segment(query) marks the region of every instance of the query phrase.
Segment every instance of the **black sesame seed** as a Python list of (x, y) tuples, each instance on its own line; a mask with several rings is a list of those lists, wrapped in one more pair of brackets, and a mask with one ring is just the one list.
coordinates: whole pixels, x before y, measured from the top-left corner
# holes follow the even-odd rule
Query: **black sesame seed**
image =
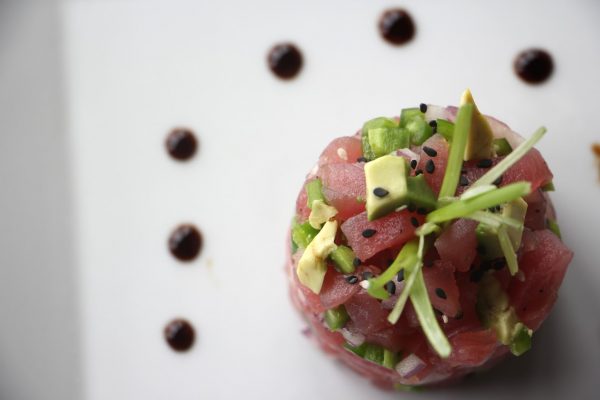
[(421, 149), (429, 156), (432, 157), (436, 157), (437, 155), (437, 151), (434, 149), (427, 146), (425, 146)]
[(415, 176), (417, 176), (424, 173), (423, 172), (421, 169), (415, 171)]
[(396, 285), (391, 281), (390, 281), (386, 283), (385, 286), (386, 291), (391, 295), (394, 295), (396, 290)]
[(478, 245), (476, 249), (478, 253), (482, 255), (486, 254), (486, 250), (484, 246), (480, 245)]
[(362, 236), (365, 238), (369, 238), (376, 234), (376, 230), (372, 229), (365, 229), (364, 231), (363, 229)]
[(495, 270), (500, 270), (506, 266), (506, 261), (504, 258), (500, 258), (495, 260), (492, 262), (492, 268)]
[(422, 102), (419, 106), (419, 108), (422, 113), (426, 113), (427, 111), (427, 105), (423, 103)]
[(411, 160), (410, 165), (412, 169), (415, 169), (418, 163), (417, 160)]
[(440, 298), (445, 299), (447, 299), (447, 296), (445, 292), (442, 288), (436, 288), (435, 291), (436, 295)]
[(362, 274), (362, 276), (363, 280), (367, 280), (373, 277), (374, 276), (372, 272), (370, 271), (364, 271)]
[(412, 203), (408, 205), (407, 208), (409, 212), (415, 212), (416, 210), (416, 206)]
[(430, 259), (429, 260), (425, 260), (424, 262), (424, 266), (429, 268), (434, 266), (434, 261)]
[(419, 222), (415, 217), (411, 217), (410, 222), (411, 220), (411, 224), (415, 227), (419, 227)]
[(376, 187), (373, 191), (373, 194), (378, 197), (381, 198), (382, 198), (388, 195), (389, 193), (389, 191), (385, 189), (380, 187)]
[(477, 163), (477, 167), (480, 168), (489, 168), (493, 165), (493, 161), (490, 159), (482, 159)]
[(356, 161), (359, 163), (363, 163), (368, 161), (367, 160), (365, 157), (361, 156), (362, 157), (358, 157)]
[(425, 215), (427, 214), (427, 210), (425, 208), (421, 207), (420, 207), (418, 208), (417, 209), (417, 213), (421, 215)]
[(397, 275), (397, 280), (398, 282), (402, 282), (404, 279), (404, 271), (403, 269), (399, 271)]
[(538, 290), (540, 291), (539, 292), (540, 294), (544, 292), (544, 289), (542, 288)]
[(388, 259), (387, 261), (387, 265), (388, 267), (392, 265), (394, 261), (394, 259)]
[(350, 284), (354, 284), (358, 283), (359, 280), (357, 276), (353, 275), (349, 276), (348, 276), (345, 278), (348, 283)]
[(435, 171), (435, 166), (434, 162), (430, 159), (426, 162), (426, 164), (425, 168), (428, 173), (431, 174)]
[(362, 263), (362, 262), (359, 258), (355, 257), (353, 261), (353, 266), (356, 267), (360, 266)]
[(437, 128), (437, 122), (436, 120), (432, 120), (429, 122), (429, 126), (431, 126), (433, 128)]
[(468, 186), (469, 184), (469, 182), (466, 176), (462, 175), (460, 177), (460, 186)]
[(503, 179), (503, 176), (502, 175), (496, 179), (493, 183), (493, 184), (497, 186), (501, 184)]

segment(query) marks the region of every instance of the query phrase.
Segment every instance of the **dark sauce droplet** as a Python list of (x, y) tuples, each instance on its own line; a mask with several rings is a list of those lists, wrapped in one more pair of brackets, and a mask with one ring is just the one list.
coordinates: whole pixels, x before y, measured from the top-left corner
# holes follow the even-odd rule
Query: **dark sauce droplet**
[(415, 31), (415, 26), (411, 16), (404, 9), (390, 9), (383, 13), (379, 21), (379, 28), (381, 36), (390, 43), (394, 45), (401, 45), (407, 43), (414, 37)]
[(551, 55), (543, 49), (531, 49), (525, 50), (518, 54), (514, 62), (514, 68), (517, 75), (525, 82), (533, 84), (538, 84), (547, 80), (551, 75), (554, 69), (554, 63)]
[(276, 76), (282, 79), (292, 79), (298, 74), (302, 67), (303, 63), (303, 57), (301, 52), (294, 44), (288, 43), (281, 43), (272, 47), (268, 54), (267, 59), (269, 67)]
[(164, 332), (165, 339), (171, 348), (176, 351), (181, 352), (189, 350), (195, 342), (195, 332), (193, 327), (188, 321), (181, 319), (176, 319), (172, 321), (165, 327)]
[(190, 261), (197, 257), (202, 247), (203, 241), (201, 233), (193, 226), (185, 224), (178, 227), (173, 231), (169, 239), (169, 248), (173, 256), (182, 261)]
[(175, 128), (168, 135), (165, 143), (168, 153), (175, 159), (182, 161), (190, 159), (197, 151), (198, 143), (194, 134), (191, 130), (183, 128)]

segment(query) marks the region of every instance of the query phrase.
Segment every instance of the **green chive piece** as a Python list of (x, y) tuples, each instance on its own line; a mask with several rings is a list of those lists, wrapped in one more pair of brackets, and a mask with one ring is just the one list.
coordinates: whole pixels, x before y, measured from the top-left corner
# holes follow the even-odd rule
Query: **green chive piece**
[(513, 355), (519, 356), (531, 349), (532, 343), (532, 331), (523, 324), (518, 322), (515, 327), (515, 333), (510, 344), (510, 349)]
[(422, 252), (420, 255), (419, 251), (422, 247), (420, 242), (424, 242), (424, 236), (421, 236), (418, 242), (414, 240), (408, 243), (415, 243), (417, 247), (414, 253), (414, 256), (410, 258), (413, 263), (405, 267), (405, 279), (403, 288), (392, 310), (388, 316), (388, 321), (393, 324), (397, 323), (401, 315), (415, 283), (418, 273), (422, 267)]
[(428, 214), (426, 218), (428, 222), (440, 223), (454, 219), (465, 217), (475, 212), (506, 203), (529, 194), (531, 190), (531, 184), (528, 182), (517, 182), (485, 193), (473, 198), (466, 200), (459, 200), (451, 203)]
[(498, 239), (503, 253), (505, 257), (510, 274), (513, 276), (518, 272), (518, 264), (516, 254), (509, 236), (505, 226), (503, 224), (498, 230)]
[(306, 183), (305, 189), (307, 193), (307, 206), (311, 209), (315, 201), (320, 200), (327, 204), (327, 203), (322, 192), (322, 184), (321, 180), (317, 178)]
[(430, 344), (440, 357), (445, 358), (449, 357), (452, 351), (451, 345), (446, 337), (437, 320), (428, 295), (421, 269), (417, 269), (417, 275), (415, 283), (411, 291), (410, 298), (421, 326)]
[(460, 107), (457, 116), (446, 169), (439, 195), (440, 198), (454, 196), (459, 180), (462, 167), (463, 158), (471, 125), (474, 105), (469, 103)]
[(418, 240), (412, 240), (404, 245), (394, 261), (382, 274), (374, 278), (369, 279), (368, 293), (372, 296), (379, 299), (385, 299), (389, 298), (389, 293), (384, 289), (385, 284), (395, 278), (400, 270), (409, 268), (417, 262)]
[(558, 221), (556, 221), (552, 219), (548, 219), (547, 222), (548, 229), (552, 231), (559, 239), (562, 239), (560, 228), (557, 222)]
[(437, 133), (441, 134), (449, 143), (453, 140), (452, 139), (454, 131), (454, 125), (452, 122), (442, 119), (438, 119), (436, 120), (437, 126)]
[(335, 263), (340, 271), (345, 274), (349, 274), (354, 272), (356, 268), (353, 263), (356, 256), (351, 248), (347, 246), (343, 245), (339, 245), (330, 255), (331, 258)]
[(475, 187), (479, 186), (492, 184), (499, 178), (511, 167), (518, 161), (526, 155), (543, 136), (546, 132), (546, 128), (540, 127), (531, 137), (522, 143), (514, 150), (495, 166), (474, 183), (473, 183), (471, 187)]
[(497, 156), (505, 156), (511, 153), (513, 149), (512, 148), (512, 147), (507, 140), (508, 139), (503, 138), (493, 139), (493, 147), (494, 151)]
[(335, 331), (340, 329), (344, 327), (349, 318), (349, 316), (344, 306), (340, 304), (340, 306), (332, 309), (326, 310), (324, 314), (326, 324), (331, 331)]
[(465, 217), (471, 219), (475, 221), (480, 222), (492, 228), (497, 229), (502, 225), (513, 228), (519, 230), (523, 229), (523, 224), (516, 219), (487, 211), (477, 211)]
[(301, 224), (295, 223), (292, 228), (292, 241), (300, 248), (305, 249), (318, 233), (319, 231), (311, 226), (308, 222)]
[(555, 191), (555, 187), (552, 181), (546, 184), (541, 187), (542, 191), (546, 192)]

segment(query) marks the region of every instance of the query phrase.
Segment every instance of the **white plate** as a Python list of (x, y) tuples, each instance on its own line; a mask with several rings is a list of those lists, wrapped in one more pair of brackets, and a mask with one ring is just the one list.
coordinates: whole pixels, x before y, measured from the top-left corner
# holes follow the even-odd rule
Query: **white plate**
[[(19, 162), (32, 180), (44, 175), (71, 189), (63, 200), (73, 205), (72, 225), (61, 225), (74, 241), (74, 270), (64, 269), (52, 230), (41, 237), (50, 265), (24, 259), (16, 250), (2, 256), (3, 265), (36, 265), (36, 273), (7, 275), (16, 283), (4, 284), (13, 315), (20, 309), (34, 319), (44, 316), (49, 336), (36, 334), (41, 344), (27, 354), (32, 357), (45, 351), (37, 382), (18, 359), (18, 350), (7, 350), (14, 334), (0, 333), (0, 356), (21, 366), (10, 374), (0, 369), (1, 394), (37, 393), (27, 398), (142, 399), (272, 399), (397, 398), (398, 394), (381, 392), (328, 358), (299, 333), (304, 325), (289, 303), (283, 267), (286, 232), (301, 182), (324, 146), (336, 136), (352, 134), (370, 117), (397, 114), (400, 108), (426, 102), (444, 105), (456, 103), (462, 90), (470, 85), (482, 111), (496, 116), (527, 137), (541, 124), (550, 129), (540, 147), (554, 172), (557, 192), (553, 194), (565, 240), (576, 253), (554, 312), (535, 337), (533, 350), (461, 385), (404, 398), (474, 399), (518, 397), (547, 399), (592, 398), (599, 388), (600, 352), (598, 242), (600, 187), (589, 146), (600, 138), (596, 117), (600, 85), (600, 3), (592, 1), (425, 2), (243, 0), (216, 2), (69, 2), (60, 7), (65, 90), (56, 89), (68, 131), (67, 140), (48, 152), (68, 152), (68, 175), (47, 171), (43, 162), (38, 175)], [(556, 72), (548, 83), (535, 88), (520, 82), (511, 70), (514, 54), (530, 46), (543, 46), (555, 56)], [(418, 30), (415, 40), (405, 47), (391, 47), (379, 38), (376, 28), (377, 17), (387, 6), (404, 6), (413, 16)], [(305, 54), (305, 66), (298, 78), (288, 83), (275, 79), (266, 67), (265, 56), (270, 46), (283, 39), (295, 42)], [(205, 235), (205, 247), (199, 259), (188, 266), (175, 261), (166, 250), (167, 234), (180, 222), (196, 223)], [(192, 162), (176, 163), (167, 156), (162, 142), (170, 128), (183, 125), (195, 130), (201, 142), (200, 151)], [(190, 319), (199, 334), (195, 347), (185, 355), (172, 352), (161, 337), (165, 323), (177, 315)], [(23, 292), (34, 294), (48, 282), (47, 271), (55, 268), (77, 284), (62, 284), (73, 295), (58, 302), (54, 291), (46, 290), (26, 308), (15, 303)], [(61, 325), (67, 319), (81, 350), (81, 358), (72, 355), (68, 340), (60, 341)], [(55, 210), (62, 217), (68, 209), (57, 196), (42, 200), (45, 219)], [(13, 213), (34, 207), (16, 201), (0, 211), (18, 227)], [(55, 302), (62, 312), (53, 314), (35, 305)], [(8, 187), (16, 187), (26, 172), (16, 169)], [(67, 353), (62, 368), (53, 367), (52, 356)], [(68, 307), (79, 309), (79, 320), (65, 318)], [(2, 155), (17, 160), (3, 138)], [(30, 123), (24, 135), (32, 135), (39, 128)], [(48, 382), (47, 396), (39, 382)], [(16, 339), (22, 346), (31, 336)], [(76, 389), (56, 390), (58, 384)], [(41, 147), (33, 155), (47, 154)]]

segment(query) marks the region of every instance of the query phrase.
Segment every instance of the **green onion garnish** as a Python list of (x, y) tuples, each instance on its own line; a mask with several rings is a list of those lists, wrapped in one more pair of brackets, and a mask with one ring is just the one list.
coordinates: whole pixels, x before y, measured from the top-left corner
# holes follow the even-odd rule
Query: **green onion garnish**
[(559, 239), (562, 239), (560, 228), (557, 222), (556, 221), (552, 219), (548, 219), (547, 222), (548, 229), (552, 231)]
[(326, 310), (324, 315), (325, 321), (328, 327), (331, 331), (335, 331), (344, 327), (349, 318), (349, 316), (344, 306), (342, 305), (332, 309)]
[(440, 190), (439, 197), (449, 197), (454, 195), (459, 181), (464, 154), (471, 125), (474, 106), (471, 104), (465, 104), (459, 108), (454, 128), (454, 131), (445, 173), (442, 185)]
[[(401, 315), (407, 300), (409, 296), (417, 276), (416, 270), (420, 269), (422, 265), (418, 252), (419, 246), (418, 242), (416, 240), (412, 240), (405, 245), (403, 249), (410, 245), (407, 251), (406, 259), (408, 261), (404, 267), (405, 271), (405, 279), (403, 288), (391, 312), (388, 316), (388, 321), (393, 324), (397, 322)], [(419, 240), (420, 241), (423, 236), (421, 236)]]
[(546, 128), (540, 127), (531, 137), (522, 143), (514, 150), (495, 166), (474, 183), (473, 183), (471, 187), (475, 187), (479, 186), (492, 184), (499, 178), (511, 167), (518, 161), (542, 138), (546, 131)]
[(488, 227), (497, 230), (501, 225), (505, 225), (518, 230), (523, 228), (523, 224), (515, 219), (498, 214), (486, 211), (477, 211), (465, 217), (484, 224)]
[(389, 298), (389, 294), (384, 287), (386, 283), (394, 279), (400, 270), (404, 269), (408, 269), (417, 262), (417, 257), (418, 243), (416, 239), (405, 244), (392, 264), (380, 275), (374, 278), (369, 279), (368, 293), (372, 296), (379, 299), (385, 299)]
[(506, 228), (503, 224), (498, 230), (497, 234), (501, 249), (505, 257), (510, 274), (514, 276), (518, 271), (518, 264), (516, 254)]
[(427, 215), (427, 222), (439, 223), (455, 219), (465, 217), (475, 212), (509, 202), (530, 193), (532, 185), (528, 182), (517, 182), (480, 195), (477, 197), (465, 200), (458, 200), (434, 211)]

